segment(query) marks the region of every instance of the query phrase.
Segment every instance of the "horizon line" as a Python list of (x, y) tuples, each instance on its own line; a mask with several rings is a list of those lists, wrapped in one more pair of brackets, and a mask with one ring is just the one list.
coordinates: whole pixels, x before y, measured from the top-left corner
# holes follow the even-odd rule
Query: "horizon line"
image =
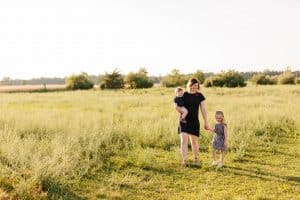
[[(192, 74), (199, 70), (200, 71), (201, 71), (205, 74), (209, 74), (211, 73), (216, 74), (220, 73), (224, 71), (228, 71), (232, 70), (236, 71), (240, 73), (258, 73), (267, 71), (276, 72), (282, 72), (286, 70), (290, 70), (293, 72), (299, 72), (300, 70), (300, 69), (296, 69), (294, 70), (289, 67), (285, 67), (284, 69), (280, 70), (276, 70), (265, 68), (267, 69), (259, 70), (248, 70), (250, 71), (243, 70), (231, 69), (221, 70), (217, 72), (198, 69), (197, 69), (193, 72), (182, 72), (182, 70), (175, 68), (171, 69), (168, 73), (162, 74), (157, 73), (153, 74), (154, 73), (149, 73), (149, 71), (146, 67), (145, 69), (147, 70), (148, 74), (148, 76), (158, 76), (156, 77), (164, 76), (168, 75), (171, 71), (176, 69), (177, 70), (183, 74), (185, 75)], [(103, 73), (94, 74), (96, 73), (90, 73), (86, 71), (82, 71), (74, 73), (70, 73), (69, 75), (60, 75), (56, 76), (46, 75), (47, 76), (42, 75), (38, 77), (36, 76), (28, 78), (15, 77), (13, 76), (5, 75), (1, 77), (0, 76), (1, 79), (5, 78), (9, 78), (12, 80), (28, 80), (46, 78), (67, 78), (68, 76), (81, 74), (82, 73), (86, 73), (90, 76), (99, 76), (104, 75), (113, 71), (114, 70), (118, 70), (122, 75), (126, 75), (131, 72), (135, 72), (144, 67), (142, 67), (134, 71), (130, 71), (126, 73), (123, 73), (121, 69), (117, 68), (115, 68), (109, 71), (106, 71)]]

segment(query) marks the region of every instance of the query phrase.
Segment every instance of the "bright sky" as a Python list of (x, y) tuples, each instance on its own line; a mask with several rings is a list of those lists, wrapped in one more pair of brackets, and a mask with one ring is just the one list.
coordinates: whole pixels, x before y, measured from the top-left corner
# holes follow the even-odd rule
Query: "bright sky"
[(53, 77), (61, 77), (82, 71), (95, 75), (110, 71), (114, 68), (119, 68), (123, 74), (137, 70), (141, 67), (146, 67), (150, 74), (164, 75), (174, 68), (180, 69), (183, 73), (193, 72), (198, 69), (208, 72), (218, 72), (222, 70), (233, 69), (240, 71), (282, 70), (289, 66), (294, 70), (300, 70), (300, 0), (294, 0), (129, 0), (53, 0), (49, 1), (41, 0), (10, 0), (0, 2), (0, 78), (8, 75), (12, 78)]

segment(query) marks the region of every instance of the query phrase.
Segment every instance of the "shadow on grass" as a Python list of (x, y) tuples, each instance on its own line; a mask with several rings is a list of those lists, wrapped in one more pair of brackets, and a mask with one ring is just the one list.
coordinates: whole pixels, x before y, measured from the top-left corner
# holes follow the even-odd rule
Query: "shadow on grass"
[(260, 147), (259, 148), (255, 148), (250, 150), (249, 151), (244, 157), (240, 158), (233, 159), (234, 162), (241, 163), (250, 163), (266, 166), (266, 165), (274, 167), (278, 167), (278, 165), (272, 164), (269, 162), (265, 162), (257, 160), (251, 160), (257, 158), (257, 155), (262, 156), (268, 156), (280, 155), (286, 157), (284, 158), (294, 159), (298, 157), (296, 156), (298, 155), (285, 152), (284, 149), (279, 148), (273, 151), (272, 150)]
[(117, 200), (121, 200), (125, 198), (123, 198), (118, 196), (114, 196), (105, 194), (99, 194), (95, 196), (98, 198), (96, 199), (106, 199)]
[(145, 171), (150, 171), (154, 173), (160, 174), (161, 175), (165, 175), (169, 176), (174, 174), (177, 173), (176, 170), (170, 167), (170, 168), (155, 167), (153, 166), (141, 166), (143, 167), (138, 167)]
[[(251, 152), (254, 153), (258, 153), (262, 155), (277, 155), (275, 154), (286, 156), (291, 158), (295, 158), (296, 156), (296, 154), (287, 153), (283, 151), (283, 149), (280, 150), (280, 148), (273, 150), (272, 150), (265, 148), (257, 148), (255, 149), (251, 149)], [(250, 153), (249, 155), (251, 155)]]
[(266, 165), (274, 167), (279, 166), (277, 165), (271, 164), (267, 162), (264, 162), (256, 160), (252, 160), (244, 158), (240, 158), (238, 159), (234, 159), (234, 162), (241, 163), (251, 163), (259, 165), (266, 166)]
[(53, 199), (72, 200), (86, 200), (86, 198), (83, 198), (77, 195), (73, 192), (71, 191), (70, 187), (52, 179), (53, 178), (46, 178), (41, 182), (42, 190), (45, 192), (47, 192), (47, 195), (49, 199)]
[(300, 176), (285, 176), (285, 180), (286, 179), (289, 181), (298, 182), (296, 183), (300, 184)]
[[(237, 167), (229, 166), (227, 166), (223, 168), (222, 171), (227, 171), (225, 170), (230, 169), (226, 172), (230, 172), (236, 175), (249, 176), (247, 177), (262, 179), (260, 180), (272, 181), (277, 180), (275, 181), (287, 182), (294, 185), (300, 185), (300, 177), (298, 176), (282, 176), (273, 174), (269, 172), (262, 171), (261, 169), (257, 168), (257, 170), (254, 170)], [(272, 178), (269, 178), (270, 177)]]

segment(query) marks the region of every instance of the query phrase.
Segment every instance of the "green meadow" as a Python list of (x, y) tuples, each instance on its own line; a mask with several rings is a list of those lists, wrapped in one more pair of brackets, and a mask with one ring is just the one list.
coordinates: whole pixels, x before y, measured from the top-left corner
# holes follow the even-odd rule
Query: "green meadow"
[[(179, 151), (180, 140), (177, 132), (178, 116), (173, 105), (174, 89), (160, 88), (133, 90), (102, 90), (29, 93), (0, 93), (0, 199), (62, 199), (73, 200), (96, 199), (179, 199), (289, 199), (300, 199), (300, 85), (285, 86), (278, 85), (274, 86), (250, 86), (243, 88), (200, 88), (206, 99), (206, 106), (210, 124), (214, 124), (214, 111), (223, 109), (228, 126), (229, 134), (229, 149), (225, 158), (225, 167), (219, 168), (211, 167), (211, 142), (212, 134), (201, 127), (200, 148), (200, 165), (193, 165), (191, 151), (189, 151), (190, 163), (188, 167), (180, 167), (181, 159)], [(200, 114), (201, 125), (203, 121)]]

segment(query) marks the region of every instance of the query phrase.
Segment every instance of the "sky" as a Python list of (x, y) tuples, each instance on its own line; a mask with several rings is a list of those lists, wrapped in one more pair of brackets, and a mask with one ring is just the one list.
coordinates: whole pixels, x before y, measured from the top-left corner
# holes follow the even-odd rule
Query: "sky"
[(124, 74), (145, 67), (151, 75), (163, 75), (175, 68), (184, 73), (189, 73), (199, 70), (206, 72), (219, 72), (223, 70), (234, 69), (238, 71), (284, 70), (288, 65), (293, 70), (300, 70), (300, 0), (148, 0), (53, 0), (49, 1), (41, 0), (12, 0), (8, 1), (0, 1), (0, 78), (5, 77), (29, 79), (36, 77), (64, 77), (74, 73), (85, 72), (96, 75), (111, 71), (116, 67)]

